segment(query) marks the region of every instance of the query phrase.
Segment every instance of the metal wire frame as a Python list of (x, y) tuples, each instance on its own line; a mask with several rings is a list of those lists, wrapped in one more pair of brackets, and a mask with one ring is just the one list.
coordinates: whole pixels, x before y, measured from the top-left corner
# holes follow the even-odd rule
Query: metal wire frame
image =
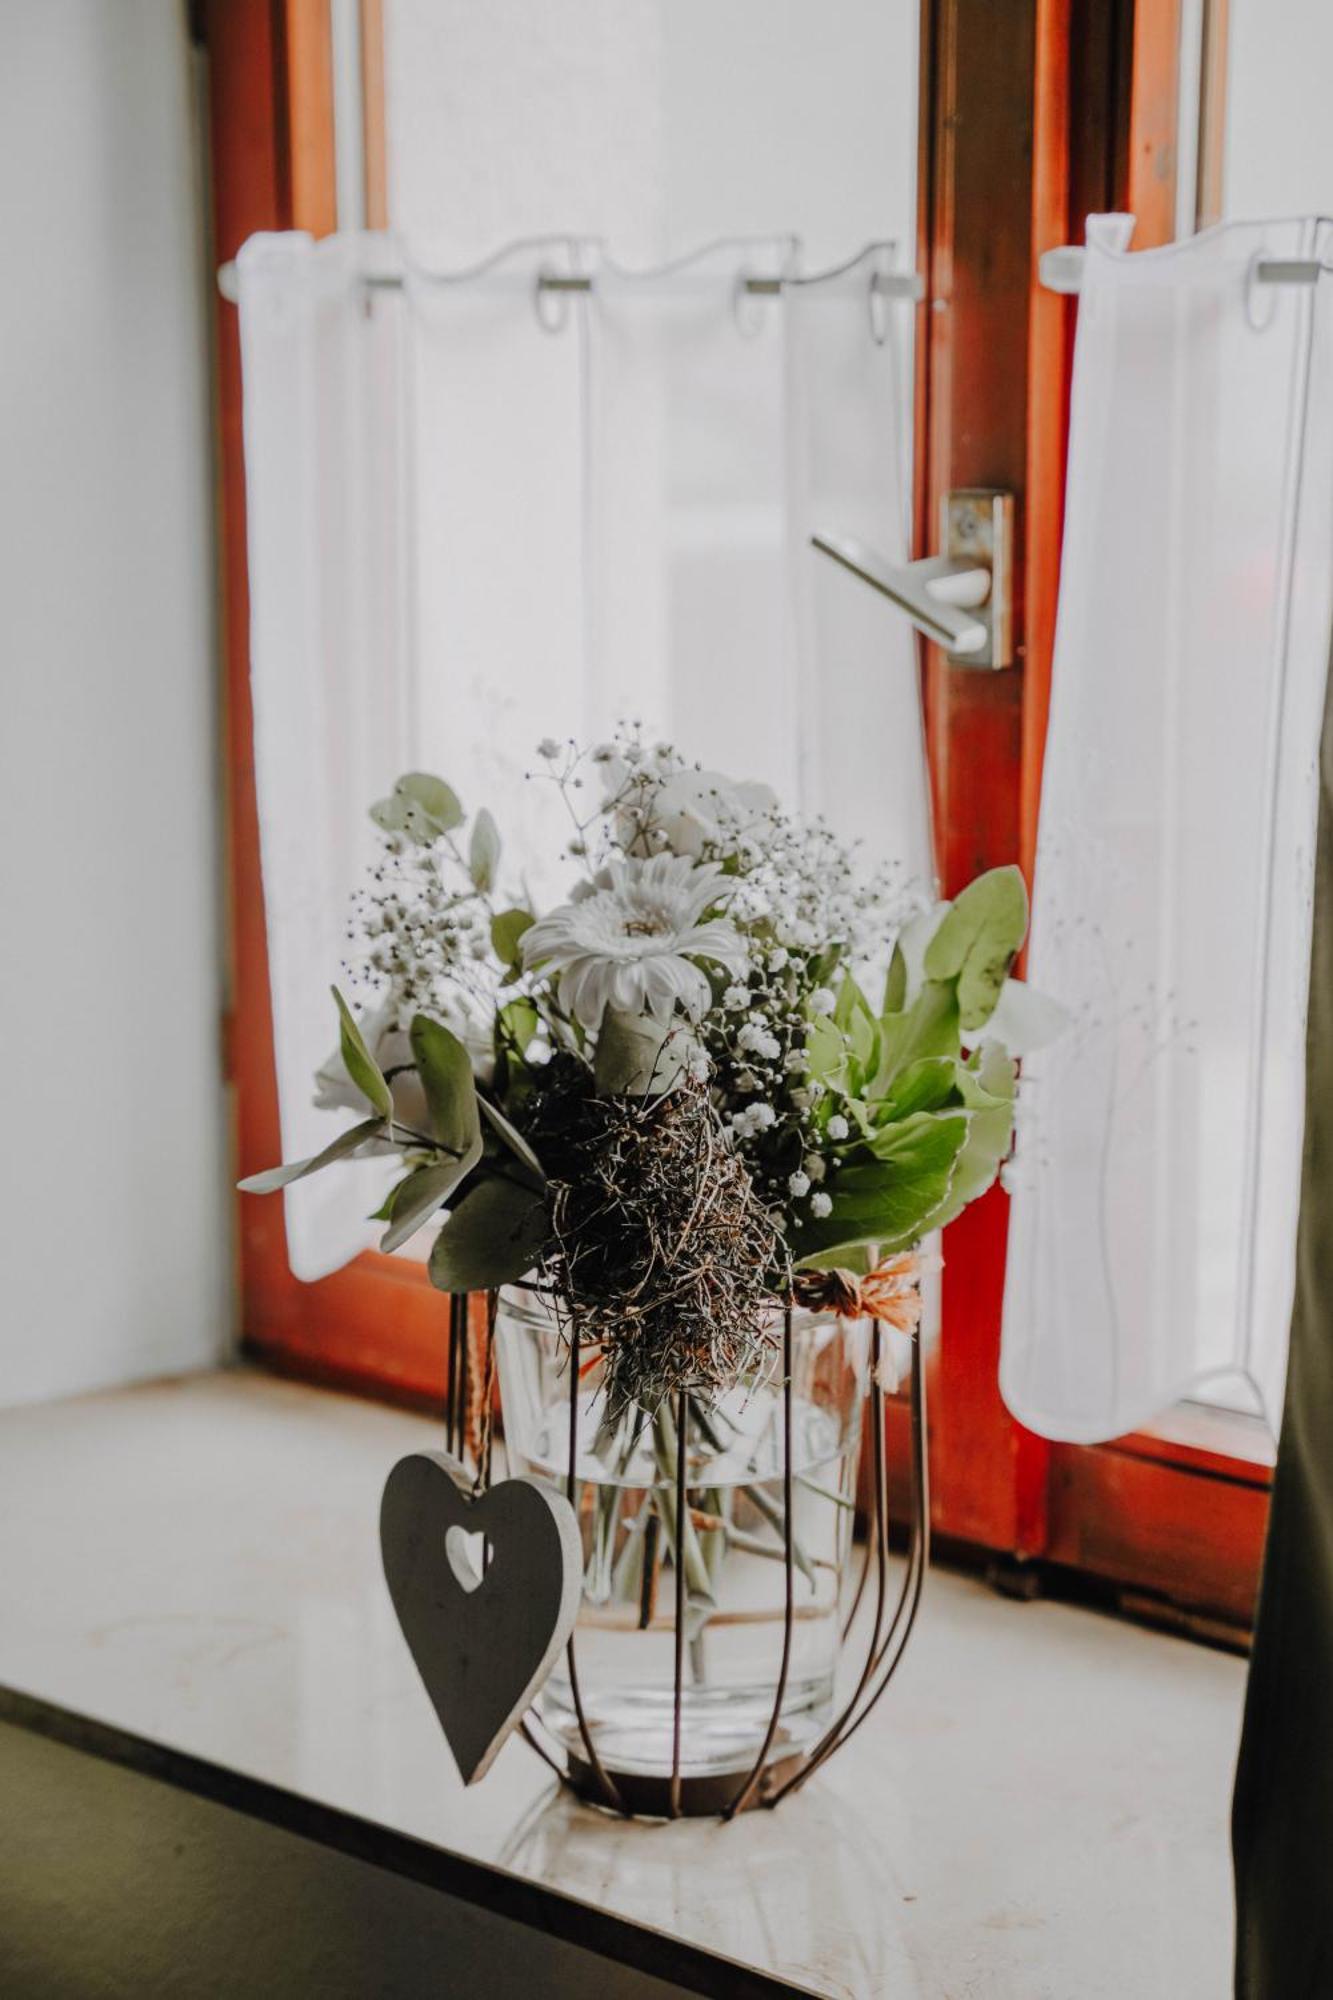
[[(847, 1640), (874, 1571), (875, 1609), (864, 1661), (850, 1697), (811, 1751), (770, 1761), (781, 1723), (791, 1661), (795, 1612), (792, 1310), (783, 1313), (782, 1370), (784, 1604), (782, 1650), (771, 1712), (758, 1752), (739, 1781), (735, 1772), (705, 1779), (687, 1779), (682, 1771), (684, 1674), (687, 1597), (684, 1562), (675, 1562), (672, 1759), (668, 1782), (609, 1772), (597, 1749), (582, 1698), (574, 1635), (566, 1645), (566, 1674), (583, 1757), (561, 1757), (545, 1743), (531, 1715), (520, 1724), (525, 1740), (564, 1783), (623, 1817), (675, 1818), (698, 1812), (729, 1819), (754, 1806), (772, 1807), (804, 1783), (857, 1732), (884, 1694), (905, 1652), (918, 1613), (929, 1556), (927, 1425), (924, 1367), (919, 1341), (913, 1340), (909, 1388), (911, 1436), (909, 1541), (904, 1577), (891, 1612), (888, 1608), (889, 1518), (885, 1453), (885, 1397), (880, 1381), (883, 1329), (873, 1321), (868, 1402), (871, 1420), (872, 1512), (864, 1561), (841, 1636)], [(467, 1383), (466, 1301), (451, 1300), (448, 1433), (464, 1436)], [(565, 1491), (576, 1506), (581, 1342), (576, 1320), (568, 1328), (570, 1399)], [(689, 1396), (682, 1390), (676, 1398), (675, 1517), (680, 1535), (687, 1514)], [(486, 1384), (491, 1382), (496, 1295), (488, 1298)], [(452, 1415), (456, 1393), (463, 1407)]]

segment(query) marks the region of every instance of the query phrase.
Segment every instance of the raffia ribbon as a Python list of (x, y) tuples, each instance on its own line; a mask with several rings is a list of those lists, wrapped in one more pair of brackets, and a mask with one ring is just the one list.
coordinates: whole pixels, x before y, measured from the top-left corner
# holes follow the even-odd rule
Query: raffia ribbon
[(912, 1337), (918, 1332), (922, 1314), (921, 1280), (928, 1270), (938, 1269), (942, 1260), (937, 1257), (927, 1259), (914, 1252), (905, 1252), (885, 1260), (873, 1271), (863, 1276), (843, 1269), (798, 1274), (795, 1289), (796, 1303), (811, 1310), (831, 1311), (848, 1318), (871, 1317)]

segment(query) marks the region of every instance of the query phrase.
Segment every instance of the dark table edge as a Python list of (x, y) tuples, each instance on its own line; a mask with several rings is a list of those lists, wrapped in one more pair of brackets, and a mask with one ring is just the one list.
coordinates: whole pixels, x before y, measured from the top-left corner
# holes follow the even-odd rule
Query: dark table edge
[(769, 1996), (809, 1996), (816, 1990), (788, 1982), (659, 1930), (620, 1916), (551, 1887), (76, 1712), (26, 1692), (0, 1685), (0, 1721), (231, 1809), (543, 1933), (586, 1948), (609, 1960), (677, 1984), (686, 1992), (726, 2000), (769, 2000)]

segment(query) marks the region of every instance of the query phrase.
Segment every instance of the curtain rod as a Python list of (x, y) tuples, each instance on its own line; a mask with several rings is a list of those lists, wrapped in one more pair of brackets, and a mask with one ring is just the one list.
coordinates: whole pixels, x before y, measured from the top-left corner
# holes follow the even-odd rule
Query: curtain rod
[[(422, 282), (482, 289), (536, 290), (540, 294), (590, 294), (596, 291), (595, 277), (585, 274), (566, 274), (541, 271), (533, 281), (525, 277), (507, 280), (501, 275), (434, 279), (428, 273)], [(828, 272), (784, 277), (745, 277), (740, 287), (747, 295), (779, 297), (785, 293), (851, 273), (848, 267), (840, 266)], [(920, 274), (878, 271), (871, 274), (868, 289), (876, 297), (919, 301), (925, 293)], [(361, 282), (367, 290), (402, 290), (406, 284), (403, 275), (391, 273), (362, 273)], [(237, 273), (234, 261), (228, 261), (219, 268), (217, 278), (220, 294), (233, 305), (238, 300)], [(664, 290), (690, 289), (690, 280), (676, 273), (629, 273), (649, 284), (656, 279)]]
[[(1083, 246), (1066, 245), (1046, 250), (1039, 259), (1039, 279), (1044, 288), (1062, 294), (1077, 294), (1081, 290), (1086, 252)], [(1274, 285), (1313, 285), (1328, 267), (1313, 259), (1261, 258), (1254, 263), (1253, 274), (1256, 283)]]

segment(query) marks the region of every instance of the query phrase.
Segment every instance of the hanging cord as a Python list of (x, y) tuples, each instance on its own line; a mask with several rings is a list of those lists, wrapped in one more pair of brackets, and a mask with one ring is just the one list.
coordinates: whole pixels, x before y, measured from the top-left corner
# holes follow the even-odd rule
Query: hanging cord
[(479, 1404), (474, 1406), (475, 1420), (469, 1427), (474, 1464), (473, 1497), (477, 1497), (490, 1487), (493, 1444), (496, 1352), (495, 1335), (499, 1293), (494, 1289), (486, 1291), (486, 1313)]

